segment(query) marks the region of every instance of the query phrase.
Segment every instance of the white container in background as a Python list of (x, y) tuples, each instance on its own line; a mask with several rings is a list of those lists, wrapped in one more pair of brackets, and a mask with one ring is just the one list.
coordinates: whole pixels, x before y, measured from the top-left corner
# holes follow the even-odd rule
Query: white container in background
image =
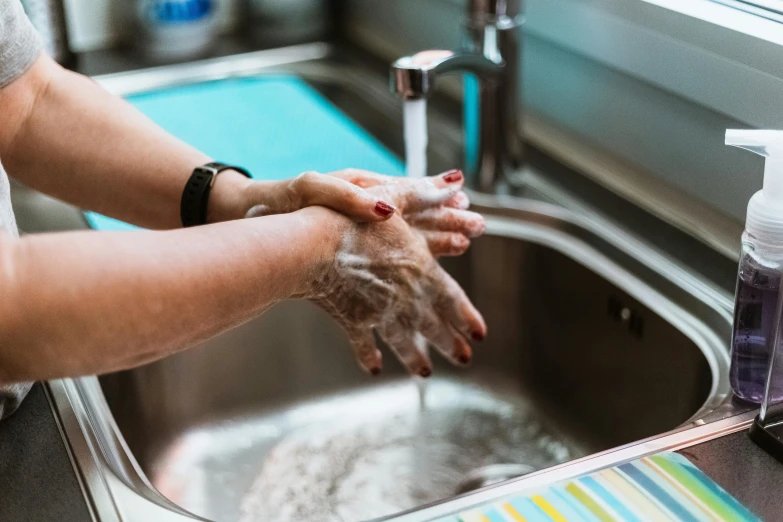
[(214, 40), (215, 32), (215, 0), (136, 0), (135, 17), (137, 30), (134, 43), (149, 59), (157, 61), (168, 61), (196, 57), (208, 51)]

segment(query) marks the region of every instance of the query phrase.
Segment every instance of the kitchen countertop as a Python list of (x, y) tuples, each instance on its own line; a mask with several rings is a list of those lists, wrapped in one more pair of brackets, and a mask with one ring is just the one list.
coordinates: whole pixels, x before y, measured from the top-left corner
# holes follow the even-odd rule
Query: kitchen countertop
[(0, 518), (3, 522), (54, 521), (79, 522), (93, 520), (43, 386), (37, 382), (16, 413), (0, 423), (0, 489), (2, 496), (0, 503)]
[(776, 521), (783, 520), (783, 465), (751, 441), (746, 430), (739, 432), (681, 450), (679, 453), (686, 457), (734, 497), (765, 521)]

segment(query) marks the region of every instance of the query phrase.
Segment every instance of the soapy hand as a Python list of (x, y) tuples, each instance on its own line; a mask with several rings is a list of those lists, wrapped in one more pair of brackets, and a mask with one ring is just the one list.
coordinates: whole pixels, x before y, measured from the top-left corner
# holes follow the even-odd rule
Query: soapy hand
[(253, 182), (245, 188), (243, 198), (246, 218), (292, 212), (308, 206), (318, 205), (328, 207), (354, 219), (369, 222), (385, 221), (397, 212), (425, 238), (432, 254), (436, 256), (462, 254), (469, 246), (470, 240), (484, 232), (484, 220), (479, 214), (468, 211), (469, 203), (467, 195), (462, 191), (464, 177), (460, 171), (455, 170), (433, 177), (417, 179), (386, 176), (358, 169), (347, 169), (326, 174), (307, 172), (289, 180), (269, 182)]
[(425, 238), (432, 254), (436, 256), (463, 254), (470, 244), (470, 239), (480, 236), (485, 230), (484, 219), (480, 214), (467, 210), (470, 204), (468, 197), (462, 189), (465, 178), (460, 170), (452, 170), (437, 176), (422, 178), (406, 178), (387, 176), (358, 169), (346, 169), (328, 174), (365, 189), (369, 192), (386, 200), (394, 200), (403, 218)]
[[(487, 334), (484, 320), (457, 283), (447, 274), (430, 253), (426, 239), (411, 228), (400, 215), (395, 215), (386, 221), (373, 223), (356, 222), (338, 215), (343, 233), (338, 253), (324, 274), (319, 274), (305, 296), (317, 303), (335, 318), (347, 332), (360, 365), (371, 374), (378, 374), (382, 367), (382, 356), (376, 345), (374, 331), (383, 339), (412, 374), (428, 377), (432, 371), (431, 362), (420, 339), (425, 338), (452, 363), (467, 364), (473, 354), (466, 339), (481, 340)], [(438, 191), (422, 192), (415, 198), (409, 192), (380, 185), (368, 190), (375, 195), (381, 193), (400, 208), (411, 208), (432, 202)]]

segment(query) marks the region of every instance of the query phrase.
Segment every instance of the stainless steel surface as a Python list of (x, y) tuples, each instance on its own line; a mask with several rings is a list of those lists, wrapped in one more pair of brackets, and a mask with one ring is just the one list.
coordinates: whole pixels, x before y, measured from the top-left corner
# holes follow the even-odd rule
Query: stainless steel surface
[[(437, 79), (443, 75), (458, 73), (476, 75), (477, 83), (466, 81), (463, 95), (466, 113), (465, 122), (465, 168), (468, 180), (474, 189), (491, 193), (500, 179), (512, 170), (522, 166), (523, 146), (520, 134), (521, 38), (520, 32), (523, 21), (519, 11), (519, 2), (502, 0), (469, 0), (463, 48), (457, 51), (426, 51), (399, 59), (392, 64), (390, 79), (392, 89), (404, 98), (412, 99), (430, 96)], [(478, 111), (477, 121), (467, 115), (467, 111)]]
[[(91, 502), (100, 520), (187, 520), (198, 516), (220, 520), (347, 520), (389, 515), (414, 507), (399, 520), (426, 520), (521, 488), (716, 436), (744, 427), (748, 419), (726, 399), (731, 296), (546, 181), (545, 173), (527, 170), (520, 197), (471, 194), (477, 210), (487, 216), (487, 233), (465, 257), (444, 262), (487, 318), (491, 334), (477, 350), (472, 368), (459, 370), (437, 361), (435, 377), (423, 394), (389, 355), (383, 377), (370, 381), (356, 368), (342, 332), (321, 311), (305, 302), (284, 302), (258, 319), (180, 355), (134, 370), (95, 378), (53, 381), (49, 386)], [(277, 64), (264, 70), (245, 57), (247, 70), (231, 62), (189, 66), (193, 82), (232, 75), (290, 72), (299, 75), (397, 151), (399, 105), (371, 75), (323, 62), (281, 64), (284, 60), (268, 54), (258, 58)], [(532, 466), (536, 473), (456, 497), (465, 481), (492, 465)], [(188, 81), (186, 73), (142, 72), (98, 80), (122, 92), (137, 92), (127, 85), (153, 89)], [(448, 163), (459, 150), (459, 133), (451, 120), (435, 118), (434, 162)]]
[(491, 485), (500, 482), (523, 476), (536, 471), (534, 467), (524, 464), (495, 464), (478, 468), (470, 472), (460, 481), (455, 492), (460, 494), (465, 493)]
[[(123, 437), (145, 476), (161, 494), (188, 511), (216, 520), (361, 520), (390, 514), (457, 494), (463, 479), (475, 470), (491, 464), (525, 464), (538, 470), (673, 429), (712, 410), (727, 394), (725, 347), (719, 339), (729, 328), (729, 317), (720, 307), (698, 320), (690, 308), (703, 306), (696, 295), (672, 287), (662, 293), (644, 282), (652, 276), (641, 261), (617, 260), (622, 254), (591, 232), (568, 220), (568, 214), (546, 203), (528, 202), (514, 209), (478, 207), (488, 217), (488, 236), (478, 241), (467, 257), (451, 260), (446, 264), (487, 318), (492, 335), (476, 352), (475, 364), (465, 372), (436, 363), (436, 378), (428, 385), (422, 410), (418, 387), (390, 360), (382, 379), (370, 381), (356, 368), (343, 333), (323, 312), (305, 302), (285, 302), (258, 319), (194, 349), (143, 368), (101, 377), (101, 386), (119, 432), (111, 422), (99, 430)], [(622, 320), (618, 302), (643, 322), (641, 330)], [(156, 498), (145, 483), (123, 470), (126, 480)], [(103, 406), (99, 391), (93, 384), (87, 402)], [(487, 271), (482, 267), (500, 262), (503, 269)]]

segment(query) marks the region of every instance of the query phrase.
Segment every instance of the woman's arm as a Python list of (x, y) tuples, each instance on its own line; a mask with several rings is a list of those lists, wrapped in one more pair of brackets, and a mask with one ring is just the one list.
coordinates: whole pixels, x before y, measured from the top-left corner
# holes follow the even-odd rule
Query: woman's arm
[[(0, 91), (0, 109), (4, 122), (0, 129), (0, 158), (10, 174), (32, 188), (80, 206), (148, 228), (167, 229), (180, 228), (179, 203), (185, 183), (195, 167), (210, 161), (208, 156), (170, 135), (123, 100), (108, 93), (92, 80), (64, 69), (42, 54), (25, 73)], [(215, 204), (230, 205), (234, 194), (247, 180), (237, 173), (225, 172), (219, 176), (215, 186)]]
[[(122, 99), (108, 93), (88, 78), (63, 69), (46, 56), (40, 56), (27, 72), (0, 91), (0, 113), (4, 116), (0, 130), (0, 156), (9, 173), (32, 188), (87, 209), (152, 229), (172, 229), (181, 227), (179, 211), (182, 191), (193, 169), (211, 160), (208, 156), (170, 135)], [(426, 208), (408, 208), (406, 216), (425, 232), (435, 255), (459, 253), (466, 248), (475, 230), (483, 227), (481, 216), (466, 210), (467, 199), (461, 191), (463, 178), (459, 170), (423, 180), (396, 179), (353, 169), (327, 174), (305, 173), (285, 181), (252, 181), (233, 171), (223, 172), (217, 177), (210, 196), (207, 221), (213, 223), (253, 216), (291, 212), (307, 206), (322, 205), (362, 221), (383, 221), (393, 214), (392, 194), (372, 193), (362, 189), (381, 185), (407, 192), (417, 183), (432, 194)], [(416, 220), (414, 213), (427, 209), (428, 221)], [(443, 207), (437, 217), (431, 212), (436, 207)]]
[(184, 230), (108, 233), (84, 232), (32, 235), (19, 239), (0, 233), (0, 382), (46, 379), (119, 370), (158, 359), (255, 317), (271, 305), (290, 296), (306, 296), (313, 281), (317, 281), (331, 265), (341, 237), (350, 223), (340, 216), (319, 206), (290, 214), (229, 222)]
[(375, 345), (373, 330), (380, 334), (411, 373), (429, 377), (432, 365), (417, 336), (424, 336), (450, 361), (465, 365), (472, 356), (467, 339), (481, 340), (487, 331), (483, 320), (462, 290), (431, 257), (426, 240), (397, 215), (381, 223), (357, 223), (324, 207), (311, 207), (287, 214), (239, 220), (181, 230), (109, 233), (85, 232), (31, 235), (18, 239), (0, 233), (0, 383), (115, 371), (158, 359), (255, 317), (280, 300), (293, 297), (314, 300), (345, 328), (362, 368), (375, 375), (382, 369), (382, 357)]
[[(47, 56), (41, 55), (23, 75), (0, 91), (0, 113), (5, 121), (0, 130), (0, 157), (10, 174), (32, 188), (79, 206), (150, 229), (171, 229), (181, 227), (179, 208), (183, 189), (194, 168), (210, 161), (207, 155), (167, 133), (121, 98), (110, 94), (91, 79), (62, 68)], [(393, 212), (393, 206), (338, 178), (326, 178), (315, 183), (306, 175), (293, 182), (253, 182), (235, 171), (225, 171), (217, 177), (210, 196), (207, 218), (211, 223), (243, 218), (251, 207), (262, 204), (269, 188), (280, 186), (277, 193), (295, 200), (310, 200), (310, 204), (329, 206), (364, 220), (377, 221), (387, 219)]]

